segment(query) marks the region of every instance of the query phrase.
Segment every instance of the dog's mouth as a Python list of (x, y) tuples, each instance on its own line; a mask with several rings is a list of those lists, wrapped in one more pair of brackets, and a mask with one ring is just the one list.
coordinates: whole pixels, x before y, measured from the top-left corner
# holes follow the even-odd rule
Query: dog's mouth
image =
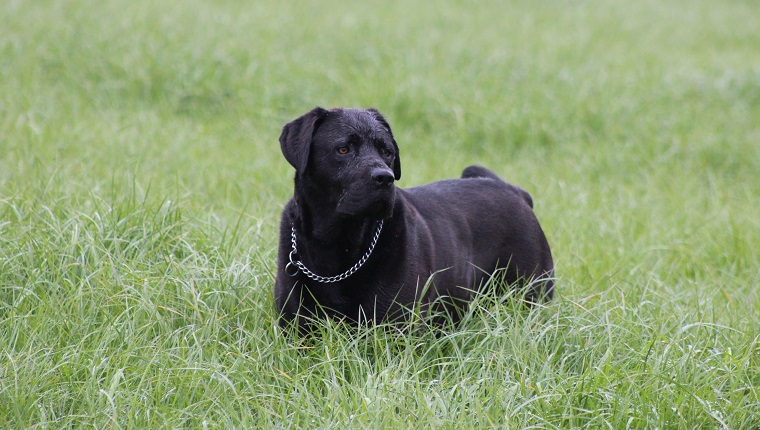
[(338, 201), (336, 211), (341, 214), (353, 217), (364, 217), (378, 220), (387, 218), (391, 216), (393, 211), (395, 196), (395, 186), (390, 188), (369, 190), (349, 189), (345, 189)]

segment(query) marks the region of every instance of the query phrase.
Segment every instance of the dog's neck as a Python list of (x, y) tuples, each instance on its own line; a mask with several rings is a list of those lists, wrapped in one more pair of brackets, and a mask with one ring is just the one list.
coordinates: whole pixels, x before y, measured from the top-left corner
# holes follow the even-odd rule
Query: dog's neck
[(337, 214), (335, 210), (335, 203), (322, 196), (318, 192), (300, 193), (296, 192), (294, 212), (292, 218), (298, 234), (306, 240), (314, 240), (323, 246), (356, 247), (362, 247), (366, 241), (365, 237), (371, 236), (377, 221), (366, 217), (353, 217)]
[(296, 200), (296, 212), (293, 218), (296, 230), (307, 240), (314, 240), (324, 245), (334, 245), (353, 244), (360, 245), (364, 243), (363, 237), (372, 234), (372, 228), (378, 222), (372, 219), (361, 217), (343, 217), (330, 212), (328, 216), (316, 207), (307, 203)]

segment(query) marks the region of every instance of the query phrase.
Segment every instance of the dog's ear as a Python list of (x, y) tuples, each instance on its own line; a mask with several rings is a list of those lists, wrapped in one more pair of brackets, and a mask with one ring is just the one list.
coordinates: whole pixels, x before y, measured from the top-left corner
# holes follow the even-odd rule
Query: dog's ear
[(383, 125), (386, 129), (390, 135), (396, 154), (393, 165), (393, 169), (395, 180), (399, 180), (401, 175), (400, 158), (399, 150), (389, 123), (387, 121), (379, 111), (373, 108), (366, 110), (371, 113), (375, 119)]
[(311, 111), (292, 121), (284, 126), (281, 134), (279, 140), (282, 152), (287, 161), (296, 169), (299, 174), (303, 174), (308, 163), (310, 149), (314, 133), (319, 124), (327, 115), (328, 111), (320, 107), (316, 107)]

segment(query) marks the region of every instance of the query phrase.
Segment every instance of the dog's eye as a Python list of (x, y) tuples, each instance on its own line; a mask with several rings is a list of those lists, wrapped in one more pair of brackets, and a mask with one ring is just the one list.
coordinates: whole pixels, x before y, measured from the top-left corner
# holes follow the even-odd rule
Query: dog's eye
[(392, 154), (390, 150), (386, 149), (382, 149), (381, 152), (382, 156), (386, 157), (390, 157)]
[(349, 152), (349, 148), (347, 147), (341, 147), (337, 149), (338, 154), (344, 155), (348, 153)]

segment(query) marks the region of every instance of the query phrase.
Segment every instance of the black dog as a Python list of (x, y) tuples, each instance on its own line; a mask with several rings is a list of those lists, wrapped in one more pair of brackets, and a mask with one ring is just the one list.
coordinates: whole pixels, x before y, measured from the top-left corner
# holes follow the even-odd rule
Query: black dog
[(294, 197), (288, 202), (282, 214), (277, 273), (274, 294), (282, 325), (295, 321), (302, 331), (314, 317), (332, 317), (358, 323), (403, 320), (417, 304), (424, 310), (436, 302), (448, 313), (466, 304), (496, 269), (503, 269), (505, 283), (527, 285), (526, 302), (553, 298), (553, 262), (546, 238), (532, 210), (532, 199), (526, 191), (505, 182), (489, 170), (478, 166), (466, 167), (461, 179), (447, 180), (408, 189), (395, 188), (394, 183), (401, 175), (399, 153), (390, 126), (377, 110), (339, 109), (326, 110), (318, 107), (284, 126), (280, 139), (281, 149), (288, 162), (296, 169)]

